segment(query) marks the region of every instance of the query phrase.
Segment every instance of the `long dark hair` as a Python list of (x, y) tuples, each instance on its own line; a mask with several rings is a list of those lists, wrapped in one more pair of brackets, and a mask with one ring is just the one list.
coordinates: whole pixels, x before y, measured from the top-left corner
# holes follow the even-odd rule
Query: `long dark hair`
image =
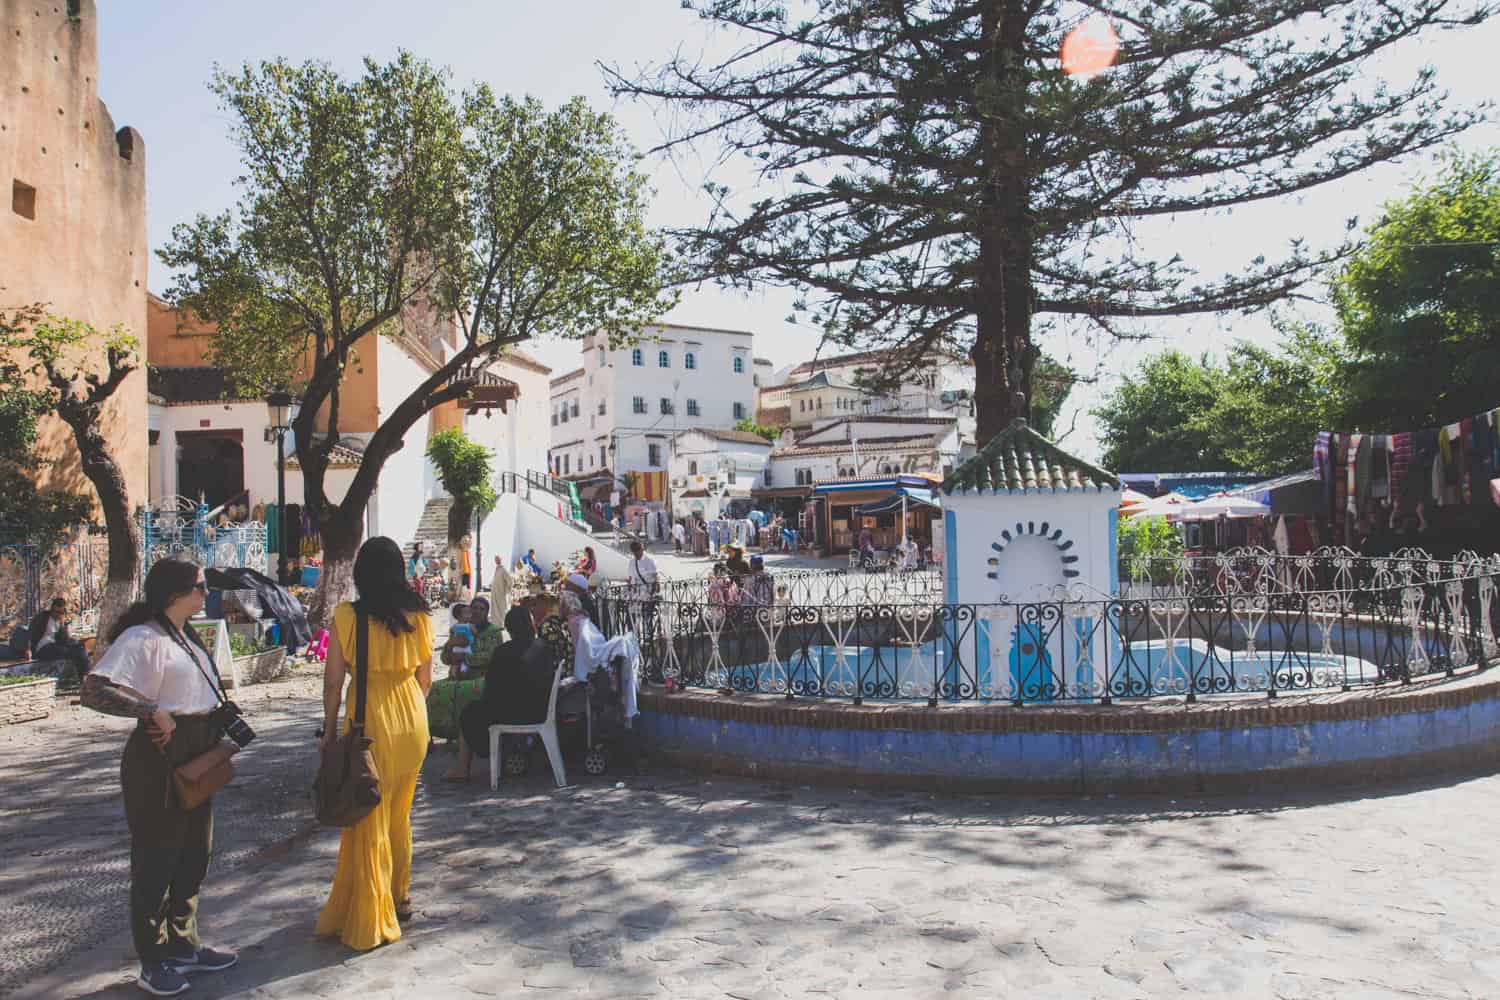
[(354, 583), (359, 595), (359, 606), (371, 617), (385, 625), (392, 634), (402, 634), (415, 630), (407, 616), (412, 612), (430, 613), (430, 608), (424, 598), (410, 587), (406, 579), (404, 558), (398, 544), (389, 537), (380, 536), (368, 539), (361, 546), (355, 559), (353, 571)]
[[(107, 640), (112, 643), (127, 629), (142, 624), (155, 623), (164, 629), (169, 636), (178, 637), (178, 630), (166, 616), (166, 609), (176, 600), (193, 590), (198, 581), (200, 566), (194, 561), (177, 556), (155, 560), (146, 576), (143, 599), (130, 605), (112, 627)], [(187, 639), (208, 652), (195, 628), (184, 629)]]

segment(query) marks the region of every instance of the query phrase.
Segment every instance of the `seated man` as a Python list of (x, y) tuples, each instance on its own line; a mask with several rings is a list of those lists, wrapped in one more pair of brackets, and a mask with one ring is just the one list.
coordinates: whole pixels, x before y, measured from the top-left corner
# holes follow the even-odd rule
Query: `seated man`
[(61, 677), (81, 679), (89, 670), (89, 656), (82, 643), (68, 636), (67, 605), (65, 598), (58, 597), (53, 600), (48, 611), (40, 613), (33, 619), (29, 627), (30, 655), (35, 660), (44, 662), (64, 661), (59, 673)]
[(545, 643), (536, 638), (530, 611), (518, 606), (506, 614), (505, 627), (511, 638), (496, 649), (486, 671), (482, 698), (467, 705), (460, 714), (460, 733), (459, 756), (454, 768), (445, 775), (446, 780), (460, 782), (468, 779), (474, 755), (488, 757), (489, 726), (495, 724), (535, 724), (545, 720), (556, 668), (555, 659)]

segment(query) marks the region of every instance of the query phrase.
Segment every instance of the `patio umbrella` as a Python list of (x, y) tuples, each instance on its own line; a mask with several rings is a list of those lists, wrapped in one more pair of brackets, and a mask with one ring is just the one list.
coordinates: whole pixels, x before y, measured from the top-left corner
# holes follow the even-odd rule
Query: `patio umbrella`
[(1151, 517), (1167, 516), (1183, 509), (1192, 502), (1180, 494), (1173, 492), (1163, 496), (1121, 508), (1120, 512), (1121, 516), (1130, 517), (1142, 516)]
[(1269, 515), (1271, 510), (1270, 506), (1245, 497), (1230, 496), (1226, 493), (1221, 493), (1194, 504), (1179, 508), (1171, 516), (1178, 520), (1211, 520), (1219, 517), (1236, 518), (1251, 518)]
[(1148, 502), (1151, 498), (1147, 495), (1129, 488), (1125, 488), (1119, 506), (1123, 508), (1142, 503)]

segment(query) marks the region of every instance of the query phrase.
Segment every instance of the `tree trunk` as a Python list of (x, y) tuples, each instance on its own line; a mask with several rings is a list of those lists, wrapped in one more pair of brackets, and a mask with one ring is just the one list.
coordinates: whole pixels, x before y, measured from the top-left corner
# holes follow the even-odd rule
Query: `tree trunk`
[(1030, 376), (1035, 354), (1031, 341), (1031, 285), (1032, 245), (1025, 103), (1027, 91), (1023, 53), (1028, 16), (1023, 4), (1010, 0), (990, 0), (982, 9), (981, 22), (985, 37), (992, 40), (982, 75), (989, 87), (977, 98), (983, 110), (981, 145), (989, 182), (982, 200), (976, 283), (976, 340), (970, 354), (976, 370), (976, 443), (979, 448), (1027, 412)]
[[(450, 570), (449, 579), (460, 586), (462, 585), (462, 538), (472, 532), (473, 510), (471, 506), (460, 501), (455, 498), (450, 505), (447, 523), (447, 553)], [(474, 580), (470, 578), (471, 597), (473, 592)]]
[(342, 602), (354, 599), (354, 586), (352, 572), (354, 559), (361, 541), (364, 503), (357, 514), (352, 514), (342, 505), (333, 509), (330, 517), (320, 520), (319, 526), (324, 561), (320, 572), (318, 585), (308, 615), (309, 625), (315, 629), (324, 628), (331, 622), (334, 609)]
[(135, 598), (139, 577), (141, 542), (139, 530), (129, 508), (129, 496), (123, 475), (99, 429), (100, 407), (63, 403), (58, 412), (72, 429), (79, 450), (81, 468), (96, 490), (106, 524), (109, 550), (105, 589), (100, 610), (94, 657), (101, 655), (106, 645), (104, 638), (118, 617)]

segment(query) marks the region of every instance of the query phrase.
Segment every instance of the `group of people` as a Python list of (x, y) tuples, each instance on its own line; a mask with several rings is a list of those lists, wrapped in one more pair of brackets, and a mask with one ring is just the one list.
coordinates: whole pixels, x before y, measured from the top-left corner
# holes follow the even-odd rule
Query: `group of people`
[[(920, 545), (914, 538), (907, 536), (894, 547), (894, 569), (905, 571), (921, 569), (925, 565), (926, 557)], [(860, 567), (867, 570), (876, 568), (882, 564), (874, 542), (873, 532), (867, 527), (862, 527), (857, 537), (857, 550)]]

